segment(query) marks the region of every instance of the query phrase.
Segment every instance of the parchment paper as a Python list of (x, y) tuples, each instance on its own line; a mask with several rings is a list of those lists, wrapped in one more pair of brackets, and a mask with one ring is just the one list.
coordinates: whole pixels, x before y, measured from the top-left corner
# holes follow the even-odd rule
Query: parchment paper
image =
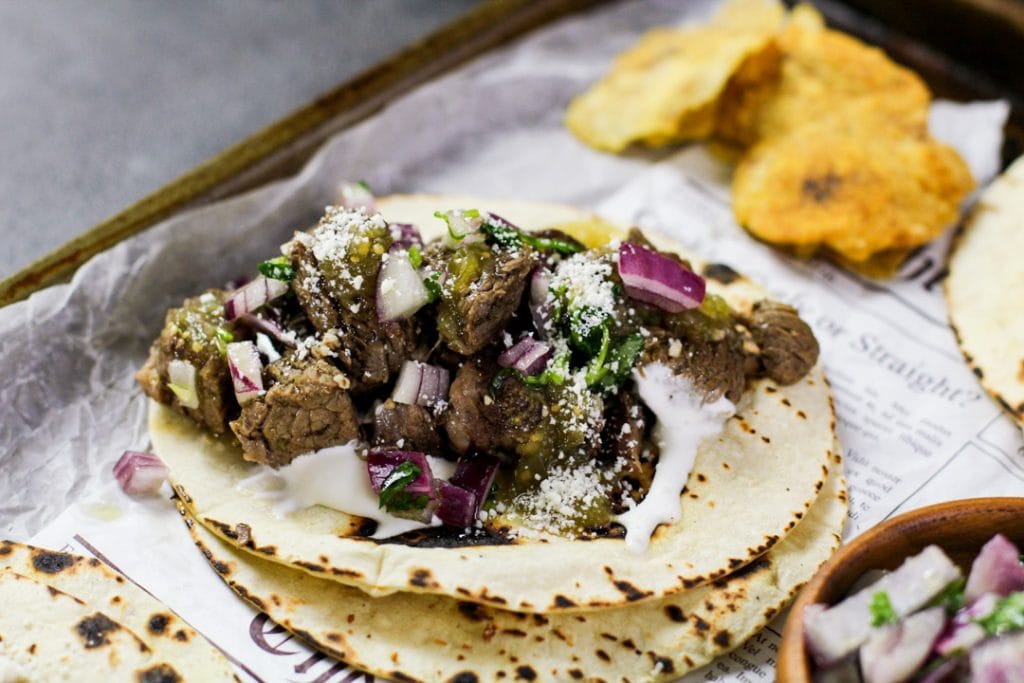
[[(0, 406), (5, 406), (0, 438), (0, 517), (4, 536), (102, 554), (221, 646), (256, 680), (331, 681), (355, 680), (345, 668), (311, 652), (229, 594), (195, 552), (167, 500), (132, 501), (111, 485), (110, 467), (125, 448), (145, 450), (144, 401), (132, 379), (169, 306), (209, 286), (248, 273), (293, 231), (313, 222), (342, 180), (364, 178), (379, 192), (453, 191), (495, 196), (563, 201), (596, 208), (612, 218), (659, 228), (712, 259), (728, 263), (768, 286), (777, 296), (798, 306), (821, 340), (825, 365), (834, 387), (852, 497), (848, 537), (897, 512), (936, 501), (980, 495), (1024, 495), (1024, 457), (1020, 433), (980, 389), (955, 348), (940, 291), (947, 236), (915, 255), (892, 282), (872, 283), (821, 262), (797, 263), (753, 241), (733, 222), (728, 202), (729, 169), (698, 144), (670, 153), (613, 158), (579, 145), (559, 124), (567, 101), (603, 72), (611, 58), (648, 26), (705, 18), (714, 1), (644, 0), (622, 3), (558, 22), (412, 93), (364, 123), (335, 137), (297, 177), (171, 220), (92, 259), (69, 284), (51, 288), (0, 312)], [(978, 178), (988, 180), (996, 170), (1006, 104), (938, 104), (930, 121), (935, 134), (960, 148)], [(768, 680), (772, 675), (779, 628), (773, 626), (736, 651), (687, 679)]]

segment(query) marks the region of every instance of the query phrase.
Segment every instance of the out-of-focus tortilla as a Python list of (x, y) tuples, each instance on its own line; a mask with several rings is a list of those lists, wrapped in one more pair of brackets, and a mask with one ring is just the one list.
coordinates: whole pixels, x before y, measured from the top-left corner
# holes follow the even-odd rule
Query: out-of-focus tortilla
[(949, 260), (949, 276), (944, 284), (950, 320), (957, 334), (962, 352), (983, 386), (1019, 423), (1024, 424), (1024, 262), (1024, 158), (1019, 158), (983, 193), (954, 244)]
[[(681, 521), (657, 530), (645, 555), (631, 553), (620, 537), (579, 540), (541, 534), (518, 537), (503, 545), (478, 545), (453, 537), (415, 547), (407, 543), (381, 542), (360, 535), (363, 519), (318, 506), (282, 517), (274, 515), (272, 502), (254, 492), (239, 489), (238, 483), (259, 471), (259, 467), (243, 460), (236, 444), (201, 431), (191, 421), (157, 404), (151, 404), (150, 432), (155, 450), (169, 466), (175, 489), (196, 519), (229, 542), (243, 535), (246, 551), (378, 594), (400, 591), (435, 593), (525, 612), (576, 611), (616, 606), (656, 598), (719, 579), (763, 555), (795, 527), (817, 497), (833, 454), (834, 418), (829, 388), (819, 365), (795, 385), (783, 387), (767, 379), (756, 381), (743, 397), (720, 435), (702, 443), (682, 501)], [(525, 228), (587, 223), (586, 212), (544, 204), (451, 196), (401, 195), (379, 200), (379, 208), (389, 221), (417, 224), (426, 240), (441, 234), (444, 224), (432, 216), (437, 209), (472, 208), (492, 211)], [(765, 293), (744, 277), (726, 285), (709, 280), (709, 291), (723, 295), (738, 310), (746, 310)], [(660, 246), (680, 251), (653, 233), (648, 236)]]
[(349, 664), (382, 677), (419, 681), (565, 680), (672, 680), (735, 648), (766, 625), (838, 547), (847, 509), (846, 487), (841, 474), (841, 458), (836, 455), (820, 496), (795, 530), (757, 561), (721, 580), (662, 599), (631, 606), (580, 614), (519, 614), (440, 596), (402, 594), (373, 598), (360, 591), (270, 562), (240, 550), (189, 520), (194, 539), (223, 580), (241, 596), (288, 629)]

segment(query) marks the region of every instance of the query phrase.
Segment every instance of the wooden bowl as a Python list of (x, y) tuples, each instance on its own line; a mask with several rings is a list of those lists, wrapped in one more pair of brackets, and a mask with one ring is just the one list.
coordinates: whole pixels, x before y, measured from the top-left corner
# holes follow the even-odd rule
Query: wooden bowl
[(938, 545), (966, 572), (982, 546), (997, 533), (1002, 533), (1024, 549), (1024, 498), (976, 498), (938, 504), (912, 511), (882, 523), (864, 533), (838, 551), (818, 572), (795, 601), (785, 625), (777, 663), (777, 680), (781, 683), (810, 683), (813, 679), (811, 662), (804, 642), (803, 610), (809, 604), (818, 603), (832, 604), (842, 598), (857, 579), (872, 569), (895, 569), (907, 557), (918, 553), (930, 544)]

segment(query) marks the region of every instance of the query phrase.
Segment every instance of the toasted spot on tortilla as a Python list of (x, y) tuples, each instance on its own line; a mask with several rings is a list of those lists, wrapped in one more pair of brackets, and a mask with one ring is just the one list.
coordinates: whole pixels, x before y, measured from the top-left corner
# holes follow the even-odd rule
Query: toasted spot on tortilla
[(179, 683), (182, 679), (170, 664), (162, 663), (157, 665), (139, 673), (138, 680), (142, 683)]
[(713, 637), (713, 641), (718, 645), (724, 648), (729, 646), (731, 641), (731, 634), (726, 630), (721, 630), (716, 633)]
[(309, 571), (316, 573), (324, 573), (325, 569), (323, 566), (313, 563), (300, 560), (296, 560), (295, 563), (298, 566)]
[(183, 629), (179, 629), (174, 635), (175, 639), (182, 642), (187, 642), (189, 638), (187, 632)]
[(709, 263), (703, 268), (702, 273), (705, 278), (714, 280), (722, 284), (727, 285), (743, 277), (740, 274), (727, 265), (716, 263)]
[(676, 605), (667, 605), (664, 610), (669, 619), (674, 622), (681, 623), (685, 622), (687, 619), (681, 608)]
[(711, 627), (709, 623), (699, 616), (695, 615), (694, 618), (694, 627), (699, 631), (704, 632), (709, 631)]
[(76, 625), (76, 629), (83, 641), (85, 648), (90, 649), (110, 644), (107, 634), (120, 629), (119, 625), (101, 613), (98, 612), (90, 616), (84, 618)]
[(574, 679), (579, 680), (583, 678), (584, 676), (583, 672), (578, 669), (573, 668), (568, 671), (569, 675)]
[[(34, 554), (32, 559), (33, 565), (38, 571), (48, 574), (55, 574), (60, 572), (74, 564), (74, 559), (70, 554), (40, 550)], [(5, 545), (5, 551), (10, 552), (10, 548)]]
[(149, 632), (156, 634), (163, 634), (169, 623), (170, 619), (169, 615), (158, 613), (151, 616), (147, 624)]
[(671, 674), (675, 672), (675, 668), (671, 659), (657, 654), (653, 652), (646, 653), (651, 657), (655, 667), (659, 669), (661, 673)]
[(595, 655), (600, 659), (606, 662), (611, 662), (611, 656), (606, 652), (602, 649), (595, 650)]
[(449, 683), (479, 683), (479, 678), (475, 673), (468, 671), (464, 671), (458, 673), (449, 679)]

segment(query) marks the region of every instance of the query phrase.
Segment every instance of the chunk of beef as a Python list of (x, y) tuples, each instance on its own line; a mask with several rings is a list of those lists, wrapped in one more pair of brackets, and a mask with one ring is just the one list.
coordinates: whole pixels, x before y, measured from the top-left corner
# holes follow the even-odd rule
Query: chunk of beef
[[(159, 402), (169, 405), (215, 433), (227, 432), (229, 422), (238, 411), (224, 350), (228, 333), (238, 338), (247, 333), (245, 329), (225, 319), (223, 309), (226, 293), (220, 290), (211, 290), (200, 296), (187, 299), (180, 308), (172, 308), (167, 313), (163, 330), (151, 348), (148, 360), (136, 375), (136, 379), (145, 393)], [(196, 371), (196, 396), (199, 406), (188, 409), (169, 386), (169, 364), (174, 360), (189, 362)]]
[(533, 252), (525, 246), (514, 249), (491, 248), (482, 242), (464, 246), (446, 255), (447, 276), (438, 310), (437, 323), (440, 338), (454, 351), (467, 356), (477, 353), (490, 343), (504, 330), (520, 303), (526, 283), (534, 264)]
[(704, 392), (709, 401), (724, 395), (733, 402), (739, 401), (745, 387), (748, 367), (746, 354), (743, 348), (742, 338), (733, 328), (723, 328), (720, 334), (713, 337), (676, 338), (663, 330), (652, 330), (652, 334), (645, 340), (640, 365), (659, 362), (670, 368), (674, 373), (687, 376), (700, 391)]
[(799, 316), (798, 312), (790, 306), (766, 299), (755, 303), (749, 321), (749, 328), (759, 348), (764, 371), (768, 376), (783, 385), (793, 384), (807, 374), (817, 361), (819, 353), (819, 345), (810, 328)]
[(437, 428), (439, 421), (431, 410), (420, 405), (400, 403), (388, 399), (374, 409), (374, 435), (373, 442), (376, 447), (389, 448), (417, 451), (435, 455), (441, 455), (443, 442)]
[(231, 427), (241, 443), (245, 459), (277, 467), (287, 464), (298, 455), (329, 446), (342, 444), (359, 437), (356, 412), (347, 391), (349, 381), (342, 371), (324, 360), (299, 362), (287, 357), (268, 366), (265, 372), (272, 385), (265, 394), (243, 405), (240, 417), (231, 423)]
[(510, 374), (497, 385), (492, 398), (491, 393), (492, 380), (500, 369), (493, 361), (478, 357), (468, 361), (458, 370), (449, 390), (449, 408), (445, 424), (451, 447), (460, 455), (473, 451), (493, 452), (498, 451), (513, 452), (529, 439), (544, 415), (544, 400), (541, 392), (532, 390)]
[(387, 322), (378, 321), (375, 307), (376, 269), (380, 264), (369, 267), (364, 263), (356, 279), (337, 276), (336, 269), (318, 261), (310, 248), (300, 242), (295, 242), (291, 251), (296, 275), (292, 285), (298, 299), (315, 328), (323, 335), (332, 335), (339, 340), (337, 352), (339, 361), (351, 378), (353, 394), (363, 393), (387, 383), (400, 368), (403, 360), (423, 355), (417, 344), (418, 331), (415, 319)]
[(605, 426), (601, 438), (603, 446), (601, 459), (608, 467), (621, 462), (616, 489), (612, 493), (613, 500), (620, 501), (624, 495), (631, 495), (638, 502), (649, 489), (654, 474), (655, 462), (652, 452), (656, 447), (648, 439), (647, 428), (649, 416), (634, 388), (626, 386), (611, 398), (607, 409)]

